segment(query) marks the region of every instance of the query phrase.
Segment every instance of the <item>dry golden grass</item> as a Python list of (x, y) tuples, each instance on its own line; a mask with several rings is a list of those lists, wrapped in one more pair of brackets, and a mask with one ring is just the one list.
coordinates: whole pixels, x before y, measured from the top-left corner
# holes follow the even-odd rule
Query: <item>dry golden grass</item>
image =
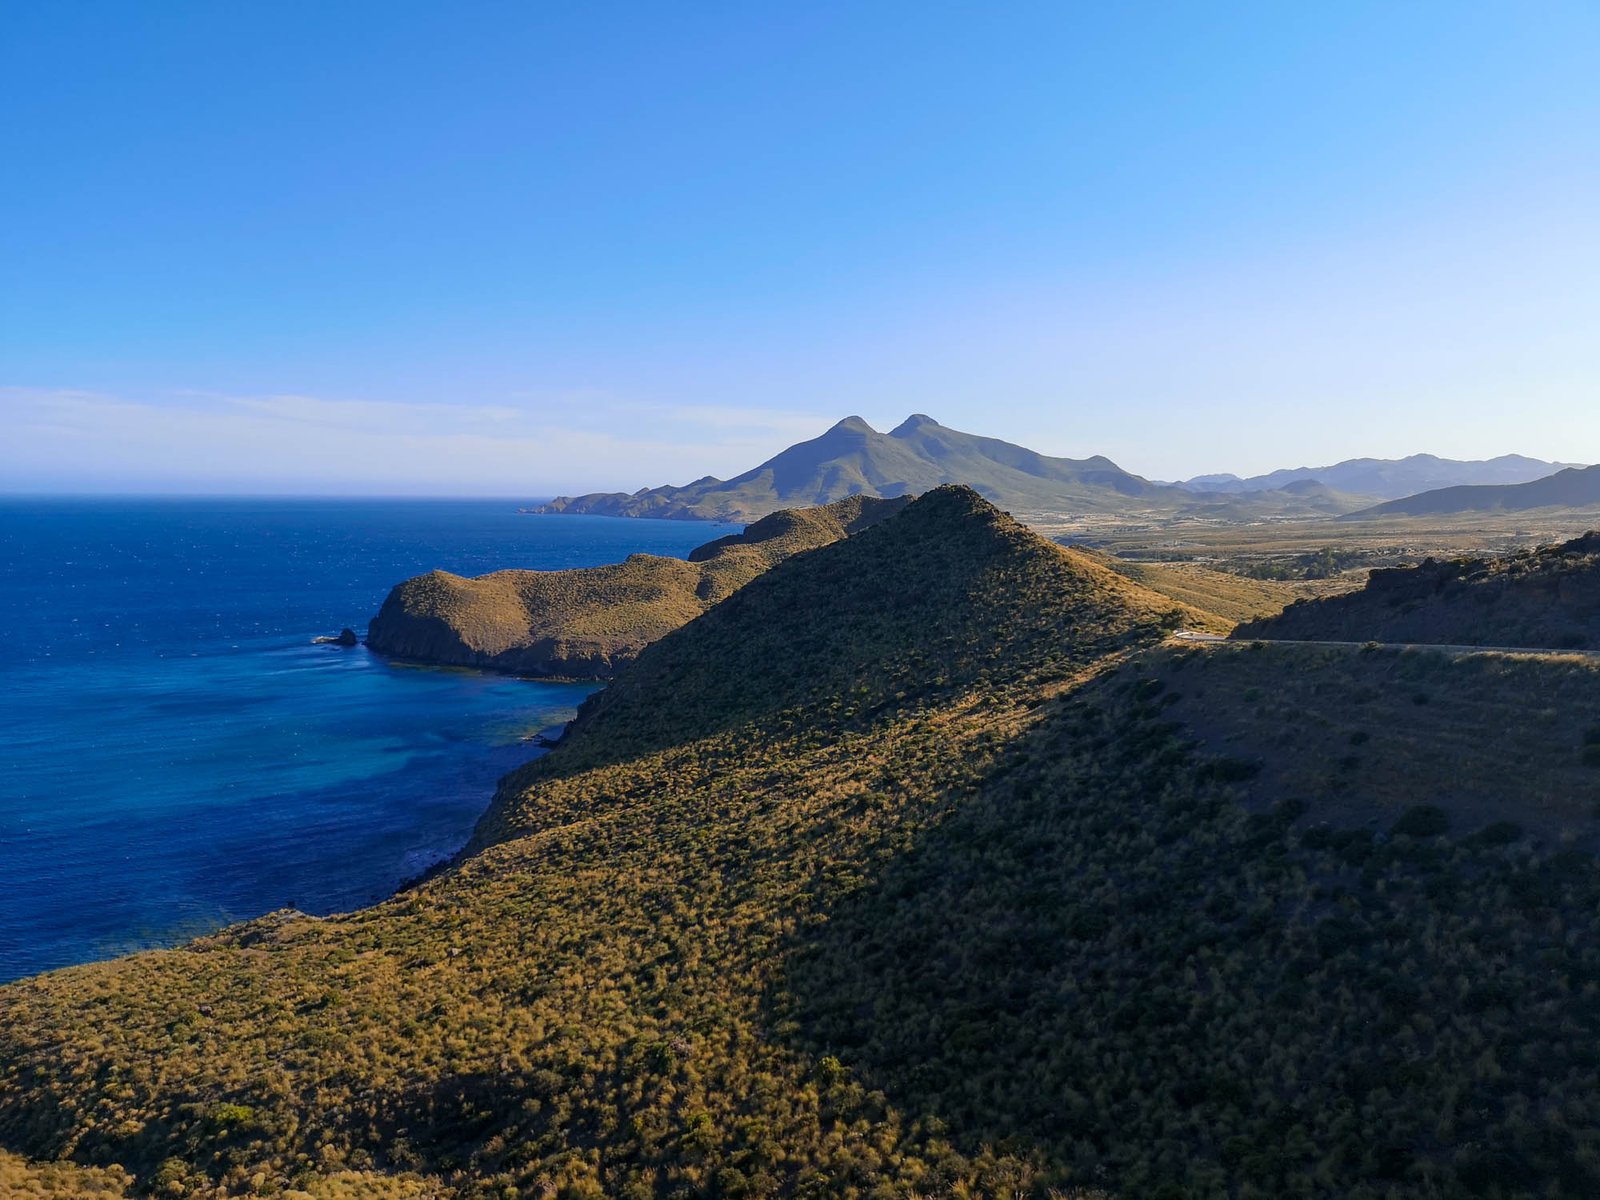
[(0, 1149), (0, 1200), (18, 1200), (55, 1197), (65, 1200), (118, 1200), (129, 1195), (133, 1179), (119, 1167), (87, 1168), (68, 1163), (33, 1163)]
[[(39, 1157), (124, 1163), (143, 1186), (175, 1195), (420, 1187), (459, 1199), (1035, 1196), (1104, 1188), (1130, 1197), (1592, 1197), (1600, 1185), (1600, 881), (1590, 860), (1516, 834), (1483, 838), (1305, 829), (1307, 813), (1241, 790), (1253, 761), (1296, 730), (1302, 706), (1228, 675), (1235, 656), (1276, 652), (1224, 646), (1215, 660), (1157, 648), (1187, 613), (1087, 558), (1046, 545), (963, 491), (931, 493), (898, 517), (810, 555), (795, 556), (651, 647), (549, 756), (506, 781), (478, 843), (457, 869), (372, 909), (322, 920), (280, 913), (175, 950), (97, 964), (0, 987), (0, 1140)], [(1448, 676), (1474, 698), (1454, 719), (1497, 723), (1515, 699), (1545, 690), (1576, 711), (1596, 708), (1593, 674)], [(1351, 658), (1277, 661), (1309, 698), (1341, 712), (1369, 682)], [(1250, 739), (1211, 748), (1205, 690), (1251, 709)], [(1421, 735), (1394, 752), (1440, 761)]]
[(1283, 581), (1256, 579), (1191, 563), (1164, 563), (1132, 561), (1099, 551), (1080, 551), (1094, 556), (1096, 560), (1120, 574), (1204, 614), (1193, 623), (1193, 628), (1224, 634), (1241, 622), (1277, 614), (1296, 601), (1341, 593), (1359, 587), (1365, 578), (1360, 573), (1328, 579)]
[(742, 532), (702, 546), (685, 560), (642, 554), (631, 555), (621, 564), (557, 571), (506, 570), (471, 579), (436, 570), (395, 587), (370, 627), (368, 644), (380, 652), (428, 662), (482, 667), (548, 677), (604, 678), (635, 657), (644, 646), (683, 625), (784, 558), (828, 544), (901, 509), (905, 501), (855, 497), (828, 506), (774, 513)]

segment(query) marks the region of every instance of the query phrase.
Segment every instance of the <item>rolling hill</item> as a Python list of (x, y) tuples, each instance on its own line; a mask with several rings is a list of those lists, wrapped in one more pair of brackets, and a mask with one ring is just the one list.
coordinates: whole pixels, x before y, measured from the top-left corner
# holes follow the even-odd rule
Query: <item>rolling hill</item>
[(1535, 481), (1510, 485), (1449, 487), (1425, 492), (1346, 514), (1345, 520), (1358, 521), (1401, 516), (1440, 516), (1465, 513), (1514, 512), (1553, 508), (1586, 509), (1600, 507), (1600, 465), (1582, 468), (1569, 468)]
[[(451, 870), (368, 910), (319, 919), (286, 910), (171, 950), (69, 969), (0, 988), (0, 1143), (5, 1177), (42, 1190), (77, 1163), (104, 1192), (127, 1170), (154, 1193), (335, 1198), (1105, 1196), (1587, 1197), (1600, 1187), (1600, 878), (1587, 851), (1598, 822), (1581, 797), (1599, 739), (1600, 669), (1585, 661), (1229, 644), (1179, 650), (1164, 635), (1196, 615), (1082, 554), (1045, 542), (965, 488), (942, 487), (854, 535), (784, 560), (648, 648), (582, 711), (562, 746), (504, 781), (469, 851)], [(1459, 795), (1447, 778), (1464, 746), (1478, 786)], [(1425, 687), (1441, 720), (1403, 724)]]
[(370, 625), (367, 642), (374, 651), (409, 660), (511, 672), (530, 676), (592, 679), (607, 678), (651, 642), (687, 622), (783, 558), (844, 538), (898, 511), (907, 501), (857, 496), (817, 508), (778, 511), (733, 534), (696, 549), (685, 560), (636, 553), (620, 564), (558, 571), (503, 570), (468, 580), (439, 570), (397, 584)]

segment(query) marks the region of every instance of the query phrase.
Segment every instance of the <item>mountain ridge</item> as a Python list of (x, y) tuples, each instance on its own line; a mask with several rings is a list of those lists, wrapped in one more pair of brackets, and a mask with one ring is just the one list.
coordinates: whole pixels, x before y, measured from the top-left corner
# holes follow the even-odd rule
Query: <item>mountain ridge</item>
[(1239, 494), (1280, 489), (1297, 482), (1315, 480), (1336, 491), (1391, 500), (1439, 488), (1464, 485), (1519, 484), (1546, 477), (1572, 465), (1509, 454), (1483, 460), (1453, 460), (1421, 452), (1398, 459), (1354, 458), (1321, 467), (1288, 468), (1244, 478), (1228, 473), (1195, 476), (1172, 485), (1201, 494)]
[(1584, 509), (1600, 505), (1600, 465), (1586, 467), (1569, 467), (1542, 478), (1518, 484), (1456, 486), (1427, 491), (1346, 514), (1340, 519), (1350, 522), (1396, 516), (1432, 516), (1471, 512), (1517, 512), (1548, 508)]

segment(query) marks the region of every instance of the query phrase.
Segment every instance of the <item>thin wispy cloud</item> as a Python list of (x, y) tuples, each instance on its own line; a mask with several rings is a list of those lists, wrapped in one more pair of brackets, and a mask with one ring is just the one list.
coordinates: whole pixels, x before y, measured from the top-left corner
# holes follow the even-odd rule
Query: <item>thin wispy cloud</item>
[(680, 482), (663, 473), (692, 461), (692, 474), (739, 471), (797, 438), (819, 433), (825, 422), (796, 413), (744, 412), (712, 406), (653, 407), (622, 399), (588, 396), (582, 404), (458, 404), (289, 395), (233, 396), (191, 391), (155, 397), (124, 397), (74, 389), (0, 387), (0, 403), (9, 433), (0, 452), (0, 491), (51, 488), (62, 478), (94, 479), (98, 490), (392, 491), (410, 493), (539, 495), (592, 488), (634, 489), (643, 483)]

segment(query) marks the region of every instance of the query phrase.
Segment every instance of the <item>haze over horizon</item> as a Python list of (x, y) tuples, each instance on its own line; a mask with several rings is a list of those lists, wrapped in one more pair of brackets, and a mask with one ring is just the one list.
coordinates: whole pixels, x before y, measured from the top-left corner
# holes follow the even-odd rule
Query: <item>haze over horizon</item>
[(0, 53), (0, 147), (13, 186), (0, 193), (0, 490), (546, 495), (730, 477), (853, 412), (886, 431), (913, 412), (1064, 458), (1103, 454), (1145, 478), (1174, 479), (1414, 454), (1600, 462), (1600, 76), (1600, 10), (1583, 3), (1457, 5), (1100, 9), (814, 8), (804, 12), (670, 11), (623, 5), (557, 12), (494, 4), (451, 13), (417, 6), (38, 6), (12, 14)]

